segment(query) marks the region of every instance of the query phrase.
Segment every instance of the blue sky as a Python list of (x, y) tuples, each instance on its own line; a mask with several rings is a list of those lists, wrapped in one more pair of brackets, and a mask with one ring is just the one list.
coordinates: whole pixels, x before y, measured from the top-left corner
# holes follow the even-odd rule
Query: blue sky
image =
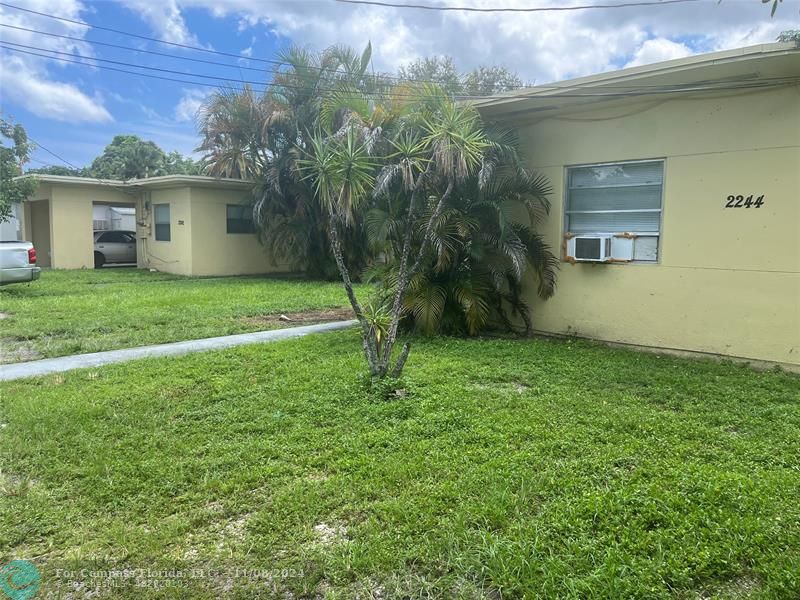
[[(88, 66), (96, 58), (179, 71), (188, 75), (161, 74), (215, 84), (225, 78), (267, 80), (267, 65), (251, 58), (272, 58), (275, 51), (294, 43), (316, 49), (337, 43), (362, 47), (369, 40), (374, 45), (373, 68), (390, 71), (421, 56), (449, 53), (463, 70), (479, 65), (503, 64), (516, 71), (527, 82), (540, 83), (705, 52), (772, 41), (780, 30), (798, 27), (798, 0), (785, 0), (774, 19), (760, 0), (710, 0), (660, 7), (526, 14), (446, 13), (342, 4), (329, 0), (55, 0), (9, 0), (11, 4), (71, 20), (76, 20), (153, 38), (230, 53), (234, 58), (184, 49), (40, 16), (0, 6), (0, 23), (76, 38), (71, 40), (0, 27), (0, 41), (78, 55), (79, 65), (2, 49), (0, 110), (25, 126), (31, 138), (70, 163), (81, 166), (89, 163), (116, 134), (135, 134), (158, 143), (164, 150), (191, 153), (198, 143), (193, 117), (209, 88), (196, 84), (167, 82)], [(578, 0), (503, 0), (431, 0), (429, 4), (485, 6), (567, 5)], [(40, 148), (35, 153), (30, 167), (63, 163)], [(167, 53), (167, 57), (102, 46), (92, 42), (102, 42)], [(227, 63), (230, 68), (190, 62), (178, 57), (188, 57)], [(137, 67), (108, 64), (121, 69), (140, 71)], [(190, 74), (201, 74), (218, 79), (197, 79)]]

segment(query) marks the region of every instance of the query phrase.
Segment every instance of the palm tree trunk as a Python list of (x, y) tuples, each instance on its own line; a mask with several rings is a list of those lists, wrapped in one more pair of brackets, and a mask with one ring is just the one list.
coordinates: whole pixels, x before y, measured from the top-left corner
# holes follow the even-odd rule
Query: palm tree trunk
[[(419, 253), (411, 269), (405, 270), (410, 252), (411, 231), (410, 225), (407, 231), (400, 266), (392, 311), (392, 320), (384, 342), (380, 360), (381, 370), (381, 377), (388, 372), (392, 349), (396, 340), (399, 323), (402, 312), (401, 308), (403, 299), (410, 280), (419, 268), (430, 241), (430, 236), (434, 225), (441, 213), (446, 202), (453, 190), (454, 185), (451, 179), (444, 193), (440, 198), (426, 225), (425, 233)], [(411, 347), (406, 343), (394, 368), (391, 372), (392, 377), (399, 377), (406, 361)], [(409, 226), (412, 222), (412, 212), (417, 194), (422, 187), (418, 187), (413, 194), (409, 205)]]
[(364, 317), (362, 308), (355, 295), (347, 267), (345, 263), (336, 225), (336, 217), (331, 212), (329, 220), (329, 235), (331, 243), (331, 248), (350, 303), (361, 327), (362, 333), (362, 344), (372, 377), (381, 377), (386, 373), (380, 371), (381, 363), (378, 357), (377, 345), (368, 323)]

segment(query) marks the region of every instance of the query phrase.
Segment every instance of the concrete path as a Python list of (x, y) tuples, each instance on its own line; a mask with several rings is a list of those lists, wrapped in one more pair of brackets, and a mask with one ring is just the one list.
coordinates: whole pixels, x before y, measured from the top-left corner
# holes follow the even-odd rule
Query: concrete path
[(189, 353), (223, 349), (241, 345), (275, 341), (304, 336), (308, 334), (348, 328), (356, 324), (355, 320), (335, 322), (242, 334), (208, 338), (94, 353), (68, 356), (12, 364), (0, 365), (0, 381), (5, 381), (115, 363), (150, 357), (183, 355)]

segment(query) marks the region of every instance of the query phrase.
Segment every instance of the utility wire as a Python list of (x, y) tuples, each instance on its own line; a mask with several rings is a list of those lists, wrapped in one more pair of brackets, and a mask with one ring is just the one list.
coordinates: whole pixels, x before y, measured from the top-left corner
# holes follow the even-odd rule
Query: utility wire
[[(183, 56), (162, 52), (92, 40), (38, 30), (4, 23), (0, 23), (0, 27), (2, 27), (63, 39), (74, 41), (91, 45), (95, 45), (149, 54), (175, 59), (231, 68), (249, 70), (255, 71), (261, 73), (265, 72), (263, 68), (249, 67), (243, 65), (219, 62), (197, 58)], [(250, 60), (248, 57), (240, 56), (244, 60)], [(13, 43), (4, 40), (3, 43)]]
[[(63, 22), (79, 25), (87, 28), (105, 31), (179, 48), (241, 59), (280, 66), (287, 66), (288, 62), (280, 60), (255, 57), (243, 57), (238, 54), (214, 50), (207, 48), (172, 42), (157, 38), (146, 36), (87, 22), (53, 15), (18, 6), (4, 2), (0, 2), (0, 6)], [(62, 36), (5, 24), (5, 26), (67, 39), (76, 39), (69, 36)], [(400, 81), (408, 81), (408, 80), (394, 75), (380, 74), (385, 79)], [(651, 4), (663, 4), (667, 2), (696, 2), (704, 0), (665, 0), (661, 2), (651, 2)], [(528, 85), (514, 86), (514, 89), (540, 88), (542, 86)], [(325, 68), (310, 65), (305, 68), (318, 71), (329, 71)], [(198, 59), (190, 59), (168, 54), (164, 55), (181, 59), (200, 61)], [(112, 46), (111, 44), (78, 39), (77, 40), (91, 43), (95, 43)], [(419, 80), (413, 81), (431, 83), (440, 83), (432, 80)], [(138, 51), (158, 54), (154, 51), (140, 50)], [(251, 67), (241, 67), (248, 70), (259, 70)]]
[[(86, 56), (9, 42), (2, 42), (2, 48), (10, 51), (83, 66), (114, 71), (127, 74), (205, 87), (220, 88), (219, 84), (163, 76), (117, 68), (100, 64), (93, 64), (86, 61), (98, 61), (140, 69), (222, 82), (266, 87), (252, 88), (262, 93), (271, 89), (267, 81), (236, 80), (213, 75), (190, 73), (168, 69)], [(583, 89), (598, 90), (621, 88), (622, 92), (590, 92), (568, 94), (560, 92), (559, 97), (625, 96), (658, 93), (735, 89), (747, 89), (754, 86), (759, 87), (769, 84), (779, 84), (791, 83), (798, 78), (783, 77), (751, 80), (724, 80), (702, 84), (678, 84), (673, 86), (663, 85), (603, 86), (605, 87), (575, 85), (539, 86), (532, 95), (516, 94), (507, 98), (513, 99), (537, 96), (543, 91), (555, 91), (563, 89), (574, 91)], [(343, 98), (356, 98), (361, 97), (340, 88), (318, 87), (314, 91), (337, 93)], [(497, 95), (454, 95), (454, 99), (472, 100), (497, 99)], [(306, 87), (277, 82), (276, 87), (304, 91)], [(421, 98), (421, 93), (395, 93), (394, 97)], [(43, 54), (41, 52), (73, 57), (73, 59)], [(729, 83), (734, 87), (724, 87)]]
[[(682, 92), (694, 92), (724, 90), (737, 90), (774, 87), (799, 82), (800, 78), (796, 77), (789, 77), (773, 82), (764, 82), (756, 81), (727, 86), (710, 85), (679, 88), (667, 88), (622, 92), (600, 93), (559, 93), (557, 97), (561, 98), (568, 97), (574, 98), (591, 97), (631, 97)], [(58, 61), (78, 64), (87, 67), (114, 71), (132, 75), (207, 87), (218, 89), (218, 85), (205, 82), (180, 79), (127, 70), (103, 65), (92, 65), (83, 61), (56, 57), (43, 54), (0, 45), (1, 48), (15, 52), (36, 56)], [(485, 99), (497, 99), (497, 96), (458, 96), (455, 98), (476, 100)], [(531, 98), (541, 96), (537, 94), (519, 94), (508, 98), (513, 99)], [(417, 98), (423, 97), (418, 94), (394, 94), (398, 97)], [(364, 96), (344, 95), (343, 98), (349, 98), (358, 99)], [(256, 91), (267, 91), (266, 89)], [(297, 88), (302, 90), (306, 88)]]
[(30, 140), (39, 148), (40, 148), (58, 160), (62, 162), (72, 168), (80, 171), (80, 167), (78, 167), (44, 146), (35, 140), (29, 137)]
[(433, 11), (452, 11), (486, 13), (523, 13), (584, 10), (597, 9), (611, 9), (646, 6), (660, 6), (674, 4), (700, 2), (704, 0), (671, 0), (649, 1), (630, 2), (614, 4), (598, 4), (563, 6), (521, 7), (496, 7), (492, 8), (453, 6), (442, 6), (415, 4), (405, 4), (372, 0), (333, 0), (337, 2), (346, 4), (363, 5), (408, 9), (413, 9)]

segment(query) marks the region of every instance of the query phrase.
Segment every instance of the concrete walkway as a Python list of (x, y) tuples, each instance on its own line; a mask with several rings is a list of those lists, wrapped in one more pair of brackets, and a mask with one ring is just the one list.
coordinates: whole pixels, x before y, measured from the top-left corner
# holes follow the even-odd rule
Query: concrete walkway
[(313, 333), (344, 329), (357, 324), (355, 320), (335, 322), (242, 334), (208, 338), (94, 353), (68, 356), (12, 364), (0, 365), (0, 381), (5, 381), (110, 364), (144, 358), (163, 356), (175, 356), (189, 353), (223, 349), (241, 345), (275, 341), (304, 336)]

